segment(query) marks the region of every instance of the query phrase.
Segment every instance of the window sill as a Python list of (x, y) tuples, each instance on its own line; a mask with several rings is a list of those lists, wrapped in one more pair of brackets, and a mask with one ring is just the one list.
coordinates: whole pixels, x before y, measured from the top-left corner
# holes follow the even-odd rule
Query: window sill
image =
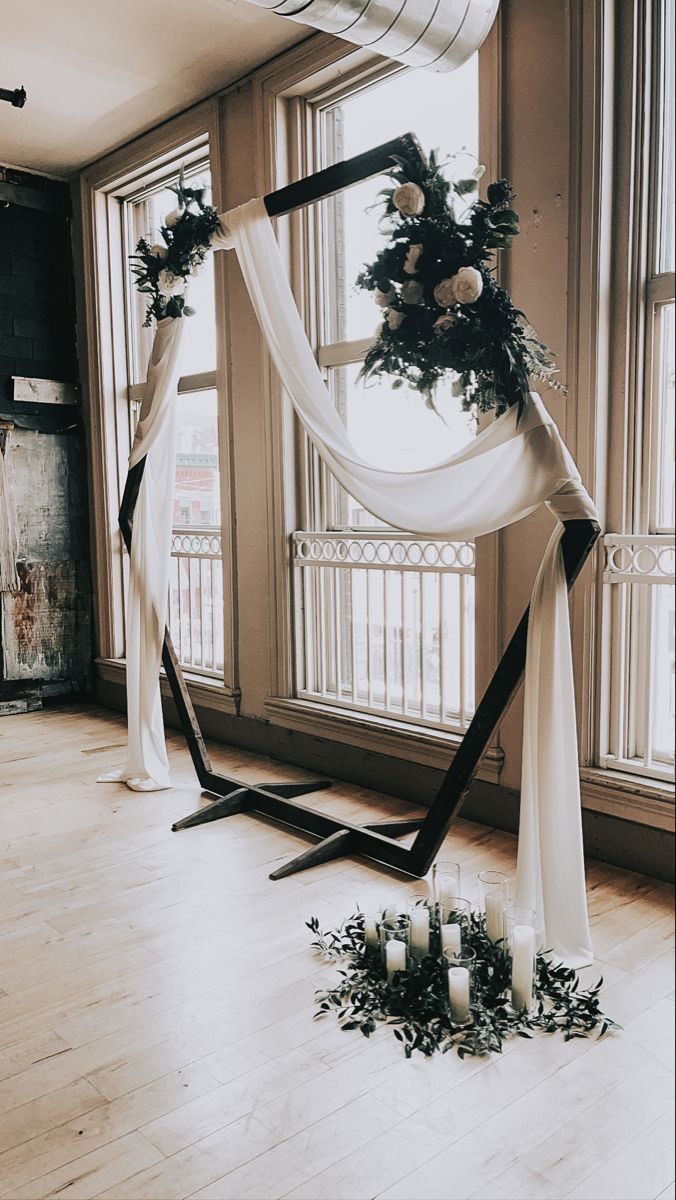
[[(443, 770), (447, 769), (461, 741), (461, 736), (402, 722), (395, 725), (387, 719), (364, 715), (338, 707), (317, 704), (306, 700), (271, 697), (265, 702), (266, 713), (273, 724), (299, 732), (343, 742), (369, 751)], [(487, 750), (477, 774), (478, 779), (498, 784), (505, 754), (496, 745)]]
[[(234, 716), (238, 716), (240, 694), (238, 689), (234, 689), (215, 679), (211, 681), (207, 678), (184, 671), (183, 675), (193, 704), (201, 708), (222, 712)], [(124, 659), (116, 659), (96, 658), (96, 669), (98, 677), (105, 681), (125, 686), (126, 678), (126, 668)], [(160, 684), (162, 699), (171, 699), (171, 691), (169, 683), (162, 670)]]
[(603, 813), (625, 820), (674, 833), (676, 826), (673, 788), (665, 783), (628, 773), (594, 767), (580, 769), (582, 805), (585, 809)]

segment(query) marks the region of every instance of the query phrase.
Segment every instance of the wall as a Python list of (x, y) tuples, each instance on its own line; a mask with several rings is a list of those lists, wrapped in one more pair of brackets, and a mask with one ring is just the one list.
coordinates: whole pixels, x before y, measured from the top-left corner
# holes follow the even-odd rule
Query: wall
[[(79, 407), (75, 404), (77, 376), (69, 193), (66, 185), (14, 170), (0, 168), (0, 283), (0, 411), (1, 443), (9, 498), (16, 515), (19, 589), (0, 593), (0, 713), (39, 707), (44, 697), (83, 688), (89, 676), (91, 658), (87, 512), (85, 498), (86, 462)], [(57, 387), (34, 383), (27, 398), (16, 400), (14, 375), (34, 381), (57, 381)]]

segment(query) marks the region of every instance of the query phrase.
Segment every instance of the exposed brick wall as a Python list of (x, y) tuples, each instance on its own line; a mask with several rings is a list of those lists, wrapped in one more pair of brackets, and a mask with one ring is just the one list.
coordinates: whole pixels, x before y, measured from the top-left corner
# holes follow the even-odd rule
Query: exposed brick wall
[(11, 397), (11, 377), (15, 375), (75, 382), (77, 378), (73, 274), (69, 219), (62, 215), (12, 204), (0, 209), (0, 401), (7, 403)]

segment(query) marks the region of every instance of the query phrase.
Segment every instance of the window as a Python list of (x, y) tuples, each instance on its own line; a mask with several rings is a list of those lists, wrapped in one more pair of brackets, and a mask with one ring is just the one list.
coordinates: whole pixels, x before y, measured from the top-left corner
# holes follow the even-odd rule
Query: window
[[(296, 643), (296, 695), (307, 700), (453, 731), (464, 731), (474, 708), (474, 545), (420, 537), (385, 527), (341, 488), (307, 445), (301, 504), (304, 525), (293, 537)], [(451, 395), (439, 397), (440, 416), (426, 408), (419, 394), (394, 388), (387, 378), (366, 384), (358, 379), (360, 367), (379, 320), (372, 298), (354, 287), (361, 265), (377, 249), (379, 209), (376, 202), (381, 180), (368, 180), (322, 202), (316, 228), (317, 354), (335, 404), (360, 455), (375, 464), (401, 471), (431, 465), (461, 448), (474, 434), (473, 422)], [(320, 167), (350, 157), (410, 130), (416, 133), (426, 151), (436, 146), (478, 155), (478, 55), (450, 75), (393, 70), (308, 105)]]
[[(222, 678), (224, 669), (223, 614), (223, 579), (216, 373), (216, 326), (214, 306), (214, 266), (211, 254), (190, 285), (191, 306), (197, 311), (187, 322), (182, 345), (182, 375), (178, 384), (177, 413), (176, 473), (169, 606), (169, 625), (181, 666), (200, 675)], [(163, 216), (175, 206), (175, 196), (169, 186), (178, 176), (179, 158), (161, 178), (123, 198), (124, 255), (132, 253), (140, 236), (158, 239)], [(127, 351), (129, 380), (129, 418), (130, 438), (138, 416), (154, 329), (144, 327), (145, 299), (135, 288), (127, 270)], [(185, 176), (209, 184), (209, 163), (203, 158), (191, 165)]]
[(601, 765), (657, 778), (670, 778), (674, 762), (674, 436), (674, 109), (674, 10), (672, 0), (657, 0), (647, 25), (644, 59), (649, 79), (646, 88), (646, 123), (643, 131), (645, 172), (644, 189), (646, 202), (645, 237), (639, 273), (635, 281), (638, 304), (637, 343), (644, 343), (639, 359), (639, 386), (631, 440), (630, 484), (631, 500), (624, 530), (605, 536), (603, 640), (603, 676)]

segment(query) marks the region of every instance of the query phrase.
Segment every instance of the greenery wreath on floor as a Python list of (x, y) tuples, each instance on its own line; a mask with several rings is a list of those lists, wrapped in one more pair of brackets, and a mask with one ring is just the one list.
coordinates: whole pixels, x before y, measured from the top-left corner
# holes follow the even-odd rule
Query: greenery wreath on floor
[(495, 252), (507, 248), (519, 231), (518, 215), (512, 207), (514, 192), (505, 178), (488, 185), (486, 201), (475, 197), (484, 169), (478, 166), (467, 179), (447, 180), (433, 151), (428, 161), (397, 158), (391, 174), (393, 186), (383, 191), (385, 213), (382, 225), (389, 241), (358, 277), (357, 286), (371, 292), (384, 315), (377, 339), (366, 355), (362, 373), (365, 378), (386, 373), (396, 377), (395, 387), (405, 383), (423, 394), (428, 406), (434, 408), (435, 386), (452, 372), (453, 390), (466, 410), (503, 412), (512, 405), (522, 406), (532, 380), (566, 391), (556, 379), (556, 367), (551, 354), (493, 276)]
[[(316, 992), (317, 1019), (334, 1010), (342, 1030), (359, 1030), (367, 1038), (383, 1023), (391, 1026), (408, 1059), (415, 1050), (429, 1058), (435, 1051), (455, 1050), (461, 1058), (502, 1052), (504, 1041), (514, 1036), (528, 1039), (539, 1033), (562, 1033), (565, 1040), (588, 1037), (596, 1029), (599, 1037), (619, 1026), (601, 1011), (599, 999), (603, 978), (587, 990), (580, 990), (578, 972), (549, 961), (545, 955), (537, 954), (533, 1009), (529, 1012), (515, 1012), (510, 1005), (511, 958), (486, 936), (484, 914), (472, 913), (464, 945), (475, 951), (477, 963), (470, 1026), (456, 1026), (450, 1021), (446, 967), (441, 956), (426, 955), (414, 970), (396, 972), (391, 981), (387, 979), (379, 947), (366, 946), (364, 932), (364, 914), (358, 911), (336, 930), (322, 933), (316, 917), (305, 923), (315, 937), (311, 945), (338, 966), (339, 980), (333, 988)], [(438, 937), (438, 927), (432, 919), (432, 945)]]

